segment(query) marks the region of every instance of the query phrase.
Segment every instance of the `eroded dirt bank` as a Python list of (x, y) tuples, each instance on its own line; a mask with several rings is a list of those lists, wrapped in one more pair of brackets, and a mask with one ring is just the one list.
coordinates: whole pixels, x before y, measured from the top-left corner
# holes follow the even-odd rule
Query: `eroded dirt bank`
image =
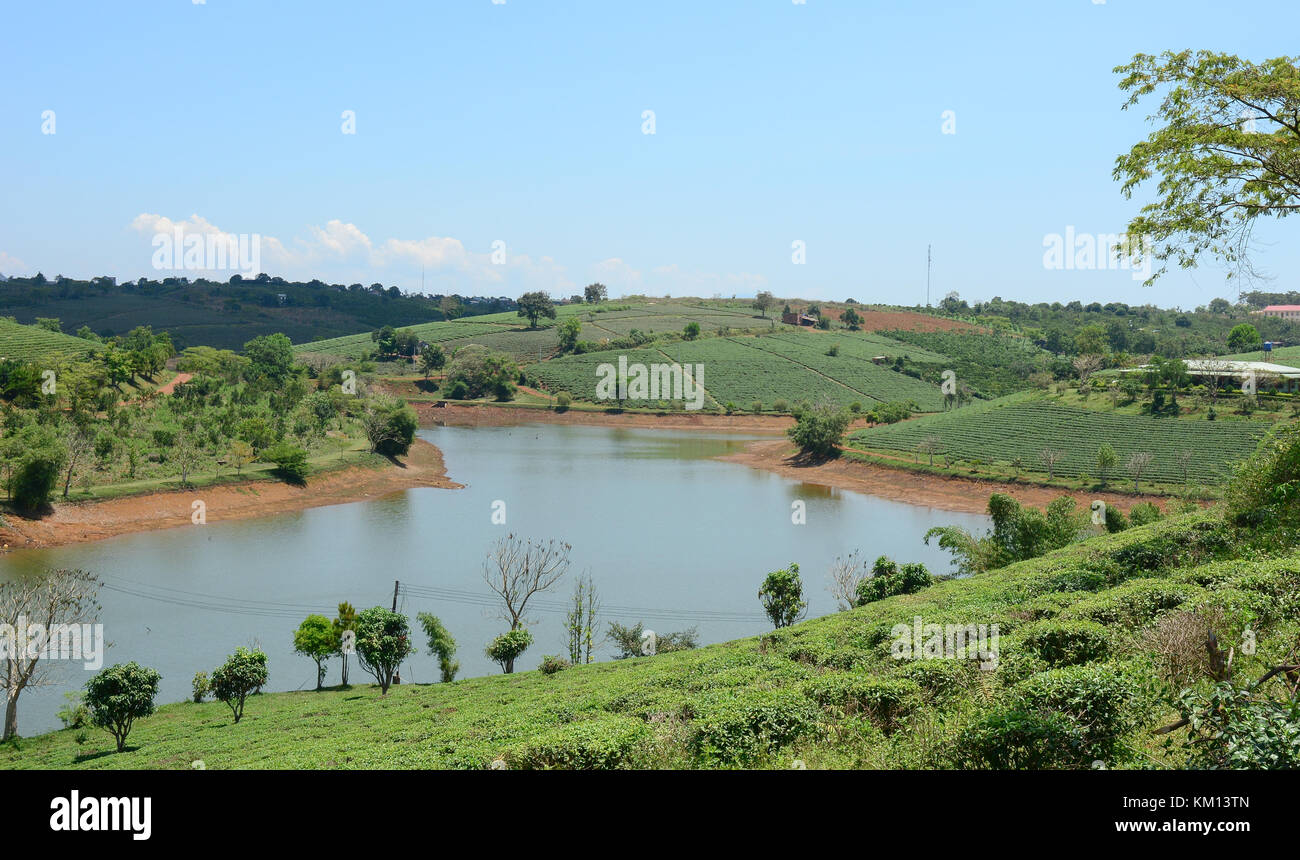
[(6, 549), (50, 547), (97, 540), (124, 534), (191, 525), (192, 504), (196, 499), (205, 502), (207, 523), (249, 518), (373, 498), (416, 487), (458, 488), (462, 485), (448, 479), (441, 450), (419, 438), (399, 464), (377, 467), (353, 466), (309, 477), (305, 488), (272, 481), (258, 481), (149, 494), (102, 501), (55, 505), (54, 512), (39, 519), (29, 519), (9, 514), (0, 530), (0, 546)]

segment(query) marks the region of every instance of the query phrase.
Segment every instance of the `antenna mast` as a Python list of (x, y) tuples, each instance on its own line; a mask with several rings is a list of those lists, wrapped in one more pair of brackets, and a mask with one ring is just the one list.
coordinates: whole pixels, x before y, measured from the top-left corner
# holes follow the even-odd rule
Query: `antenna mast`
[(927, 281), (926, 304), (927, 308), (930, 308), (931, 281), (931, 245), (927, 245)]

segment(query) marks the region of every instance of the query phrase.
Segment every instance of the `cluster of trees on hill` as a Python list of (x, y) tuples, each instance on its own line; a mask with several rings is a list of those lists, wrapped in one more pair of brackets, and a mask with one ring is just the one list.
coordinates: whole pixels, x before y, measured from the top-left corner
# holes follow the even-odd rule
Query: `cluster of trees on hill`
[[(239, 473), (252, 462), (273, 463), (280, 478), (299, 484), (307, 478), (309, 456), (336, 449), (349, 438), (366, 438), (375, 452), (390, 456), (404, 454), (414, 438), (416, 419), (409, 406), (393, 399), (368, 395), (363, 387), (346, 390), (341, 366), (314, 378), (309, 369), (296, 363), (289, 338), (278, 334), (250, 339), (242, 353), (205, 347), (187, 349), (177, 358), (177, 368), (192, 377), (161, 397), (151, 385), (174, 350), (168, 337), (143, 327), (106, 342), (86, 359), (61, 359), (50, 366), (0, 361), (0, 471), (10, 503), (28, 512), (41, 509), (58, 489), (67, 499), (74, 483), (85, 491), (98, 484), (176, 477), (184, 487), (195, 473), (224, 471)], [(328, 438), (330, 430), (342, 431), (343, 440)]]
[(997, 298), (969, 304), (953, 292), (938, 304), (940, 313), (994, 328), (1016, 330), (1053, 353), (1067, 356), (1098, 352), (1155, 355), (1176, 358), (1241, 351), (1228, 341), (1233, 329), (1244, 322), (1252, 324), (1264, 340), (1285, 343), (1300, 343), (1300, 327), (1288, 320), (1252, 314), (1259, 306), (1260, 296), (1276, 294), (1248, 294), (1236, 305), (1220, 297), (1194, 310), (1163, 309), (1150, 305), (1132, 306), (1122, 303), (1083, 303), (1079, 301), (1029, 304)]

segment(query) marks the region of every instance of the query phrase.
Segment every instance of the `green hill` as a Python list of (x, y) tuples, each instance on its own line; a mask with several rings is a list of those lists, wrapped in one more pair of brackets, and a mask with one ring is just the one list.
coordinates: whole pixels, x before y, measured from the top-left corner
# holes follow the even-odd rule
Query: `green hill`
[(1097, 449), (1108, 442), (1119, 456), (1110, 478), (1119, 484), (1130, 478), (1126, 465), (1133, 454), (1148, 453), (1154, 458), (1142, 478), (1166, 484), (1217, 483), (1229, 475), (1233, 463), (1248, 456), (1272, 424), (1267, 421), (1155, 417), (1065, 405), (1040, 392), (1027, 392), (897, 424), (860, 430), (851, 434), (846, 444), (850, 448), (928, 462), (926, 443), (932, 444), (937, 462), (947, 455), (960, 459), (970, 468), (996, 467), (999, 472), (1011, 472), (1013, 459), (1021, 458), (1021, 471), (1046, 476), (1042, 452), (1049, 448), (1061, 454), (1054, 468), (1055, 476), (1075, 477), (1085, 474), (1097, 479)]
[(0, 319), (0, 360), (7, 360), (39, 363), (62, 357), (66, 358), (86, 356), (96, 347), (93, 342), (80, 338), (47, 330), (34, 325), (24, 325)]
[[(1197, 513), (1078, 543), (1040, 558), (830, 615), (757, 637), (676, 653), (568, 668), (550, 676), (534, 671), (439, 684), (397, 686), (385, 698), (373, 687), (255, 695), (238, 725), (222, 703), (172, 704), (136, 724), (126, 753), (116, 754), (108, 734), (92, 729), (60, 731), (0, 747), (0, 768), (188, 768), (198, 759), (215, 768), (484, 768), (500, 758), (510, 768), (749, 767), (790, 768), (797, 758), (811, 768), (1039, 767), (1087, 768), (1100, 759), (1110, 768), (1184, 766), (1189, 752), (1183, 730), (1172, 734), (1170, 751), (1152, 731), (1178, 718), (1167, 697), (1183, 686), (1206, 691), (1204, 639), (1182, 633), (1208, 623), (1225, 642), (1238, 642), (1248, 629), (1259, 650), (1236, 656), (1236, 677), (1254, 680), (1296, 640), (1300, 558), (1289, 542), (1235, 531), (1212, 513)], [(970, 659), (900, 659), (894, 656), (897, 624), (910, 631), (918, 618), (924, 625), (999, 625), (996, 666)]]

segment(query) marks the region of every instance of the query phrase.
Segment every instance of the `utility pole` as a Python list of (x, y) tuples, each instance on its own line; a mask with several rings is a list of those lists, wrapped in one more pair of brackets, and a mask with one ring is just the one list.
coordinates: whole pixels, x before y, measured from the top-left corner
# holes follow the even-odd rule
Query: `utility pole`
[(930, 308), (931, 282), (931, 245), (927, 245), (927, 282), (926, 303), (926, 307)]
[(392, 609), (394, 613), (397, 611), (397, 603), (399, 588), (399, 581), (395, 580), (393, 596)]

